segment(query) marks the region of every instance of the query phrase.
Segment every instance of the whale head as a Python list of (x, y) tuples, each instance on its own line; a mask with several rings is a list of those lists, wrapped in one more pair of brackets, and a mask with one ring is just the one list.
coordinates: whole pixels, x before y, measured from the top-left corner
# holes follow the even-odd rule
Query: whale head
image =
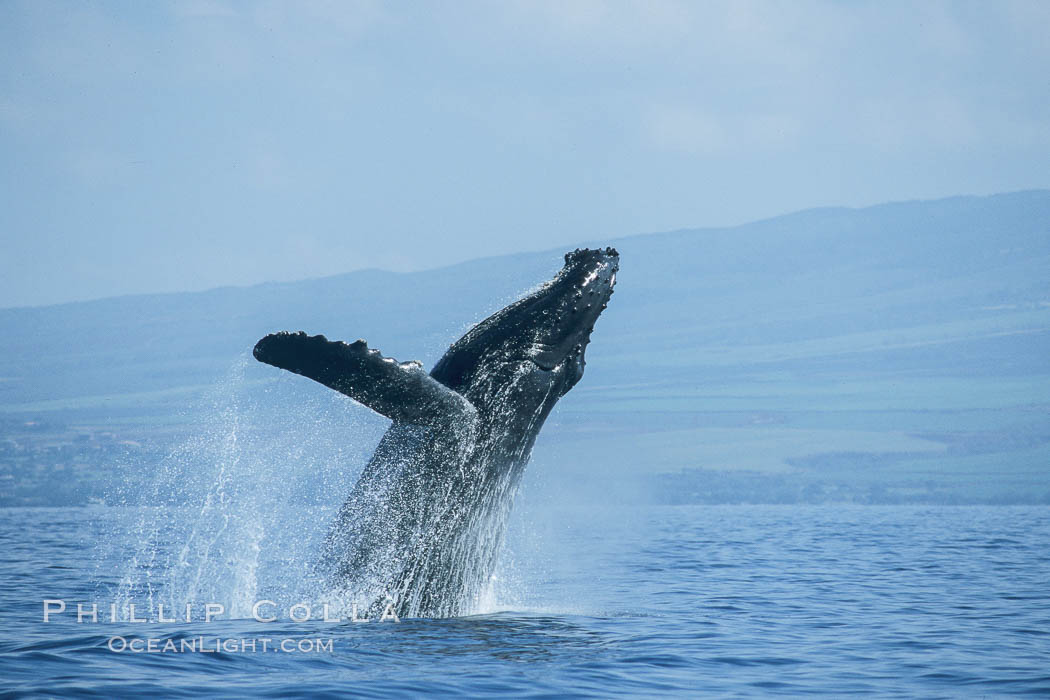
[(566, 254), (564, 266), (554, 277), (534, 291), (482, 321), (451, 346), (431, 372), (432, 377), (467, 396), (476, 404), (483, 404), (490, 393), (485, 388), (487, 377), (499, 378), (501, 385), (506, 385), (510, 376), (518, 377), (510, 383), (524, 392), (552, 399), (550, 405), (574, 386), (584, 374), (586, 349), (597, 318), (606, 307), (612, 294), (619, 265), (619, 253), (613, 248), (579, 249)]
[(561, 271), (548, 283), (510, 308), (514, 310), (511, 316), (519, 316), (523, 322), (520, 336), (528, 339), (530, 344), (524, 347), (524, 357), (545, 371), (565, 371), (568, 391), (582, 377), (585, 364), (585, 352), (597, 319), (606, 307), (612, 295), (619, 264), (619, 256), (615, 249), (607, 248), (602, 250), (578, 249), (565, 255), (565, 264)]

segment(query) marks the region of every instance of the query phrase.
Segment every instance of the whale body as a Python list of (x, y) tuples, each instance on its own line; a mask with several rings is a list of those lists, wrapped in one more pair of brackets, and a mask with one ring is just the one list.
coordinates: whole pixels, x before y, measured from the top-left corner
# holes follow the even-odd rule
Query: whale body
[(301, 332), (268, 334), (253, 349), (257, 360), (305, 376), (347, 395), (393, 421), (335, 519), (323, 545), (319, 567), (328, 591), (349, 608), (351, 603), (371, 616), (392, 606), (399, 617), (446, 617), (465, 614), (475, 609), (494, 568), (515, 492), (541, 427), (556, 402), (583, 377), (584, 356), (595, 322), (612, 295), (620, 259), (616, 249), (579, 249), (565, 255), (565, 265), (552, 280), (473, 327), (450, 347), (428, 375), (419, 362), (398, 362), (369, 347), (363, 340), (348, 344)]

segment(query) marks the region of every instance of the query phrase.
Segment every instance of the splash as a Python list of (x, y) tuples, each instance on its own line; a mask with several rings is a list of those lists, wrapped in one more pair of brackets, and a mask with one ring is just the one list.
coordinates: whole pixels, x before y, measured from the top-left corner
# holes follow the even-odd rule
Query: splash
[[(206, 603), (222, 604), (228, 618), (250, 618), (255, 601), (266, 598), (286, 605), (310, 599), (316, 593), (313, 572), (319, 544), (335, 509), (335, 498), (348, 490), (353, 473), (346, 468), (347, 461), (360, 463), (379, 427), (373, 419), (348, 408), (348, 403), (319, 392), (303, 397), (298, 414), (288, 417), (285, 403), (275, 406), (270, 393), (274, 383), (245, 380), (250, 361), (245, 353), (208, 395), (193, 436), (187, 438), (156, 465), (137, 465), (140, 470), (153, 469), (152, 475), (113, 487), (110, 502), (128, 501), (128, 493), (137, 494), (138, 505), (129, 506), (127, 516), (99, 545), (98, 567), (119, 567), (119, 579), (113, 590), (103, 591), (126, 619), (130, 604), (136, 604), (136, 614), (184, 616), (187, 605), (196, 619)], [(358, 437), (360, 449), (334, 438), (340, 429)], [(316, 502), (327, 493), (329, 502)]]
[[(322, 479), (327, 494), (349, 492), (346, 445), (334, 438), (340, 417), (333, 417), (331, 402), (344, 409), (349, 402), (320, 392), (278, 431), (268, 421), (269, 414), (287, 411), (288, 402), (267, 410), (266, 395), (291, 391), (295, 381), (280, 380), (263, 392), (244, 377), (250, 362), (246, 356), (239, 358), (206, 398), (197, 431), (165, 456), (145, 483), (121, 484), (122, 499), (129, 491), (140, 492), (140, 505), (128, 506), (127, 518), (100, 543), (99, 568), (119, 566), (120, 576), (114, 590), (103, 592), (127, 620), (133, 603), (138, 616), (183, 618), (202, 619), (205, 604), (220, 603), (227, 618), (248, 619), (257, 600), (272, 600), (285, 607), (306, 600), (316, 611), (327, 603), (333, 615), (349, 616), (355, 604), (363, 614), (376, 616), (388, 600), (403, 599), (406, 616), (482, 613), (508, 607), (506, 574), (495, 572), (520, 471), (498, 468), (496, 455), (472, 454), (483, 449), (470, 426), (457, 426), (453, 443), (461, 469), (443, 484), (439, 496), (421, 487), (419, 507), (428, 509), (428, 518), (415, 523), (407, 540), (383, 537), (385, 546), (360, 549), (370, 559), (360, 565), (353, 592), (326, 589), (317, 567), (325, 534), (336, 517), (335, 503), (309, 504), (293, 499), (290, 484), (316, 478), (316, 470), (340, 477)], [(398, 471), (389, 471), (353, 500), (351, 531), (391, 528)], [(526, 375), (521, 370), (509, 384), (487, 376), (490, 405), (497, 406), (497, 419), (505, 421), (512, 409), (507, 398)], [(434, 566), (453, 572), (436, 608), (434, 590), (424, 594), (421, 586)], [(344, 431), (361, 433), (360, 463), (380, 423), (368, 418)], [(389, 586), (408, 567), (400, 589)], [(485, 474), (500, 474), (496, 483), (486, 483)], [(514, 455), (522, 463), (529, 458), (526, 450)], [(406, 450), (400, 451), (397, 461), (407, 464)], [(465, 493), (457, 484), (471, 484)]]

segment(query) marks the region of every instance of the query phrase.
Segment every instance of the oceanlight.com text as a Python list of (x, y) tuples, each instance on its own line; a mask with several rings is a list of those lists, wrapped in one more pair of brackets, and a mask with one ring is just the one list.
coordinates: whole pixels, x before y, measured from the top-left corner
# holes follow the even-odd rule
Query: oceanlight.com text
[(228, 654), (269, 652), (280, 653), (333, 653), (333, 638), (207, 638), (203, 637), (181, 638), (146, 638), (114, 636), (107, 643), (109, 650), (118, 653), (224, 653)]

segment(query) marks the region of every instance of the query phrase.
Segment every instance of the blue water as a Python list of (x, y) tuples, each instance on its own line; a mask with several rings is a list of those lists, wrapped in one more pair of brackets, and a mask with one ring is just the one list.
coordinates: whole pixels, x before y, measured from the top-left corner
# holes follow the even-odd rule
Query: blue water
[[(141, 511), (118, 508), (0, 510), (0, 635), (0, 692), (108, 697), (127, 694), (311, 696), (441, 693), (477, 696), (584, 696), (869, 694), (882, 697), (947, 697), (1050, 693), (1050, 507), (681, 506), (641, 508), (529, 508), (510, 535), (502, 574), (486, 612), (458, 619), (339, 623), (222, 619), (208, 623), (78, 623), (68, 612), (44, 625), (42, 599), (109, 603), (129, 575), (125, 560), (142, 551)], [(114, 636), (169, 639), (210, 638), (332, 639), (331, 652), (140, 653), (111, 651), (107, 645)], [(247, 596), (284, 595), (281, 571), (299, 577), (293, 565), (254, 568), (252, 578), (235, 571), (242, 564), (215, 549), (207, 572), (221, 579), (224, 564), (233, 586), (255, 585)], [(208, 589), (216, 595), (237, 595), (217, 580)], [(288, 531), (306, 531), (313, 519), (308, 513)], [(177, 522), (184, 512), (173, 508), (164, 518)], [(178, 551), (179, 541), (158, 544)]]

